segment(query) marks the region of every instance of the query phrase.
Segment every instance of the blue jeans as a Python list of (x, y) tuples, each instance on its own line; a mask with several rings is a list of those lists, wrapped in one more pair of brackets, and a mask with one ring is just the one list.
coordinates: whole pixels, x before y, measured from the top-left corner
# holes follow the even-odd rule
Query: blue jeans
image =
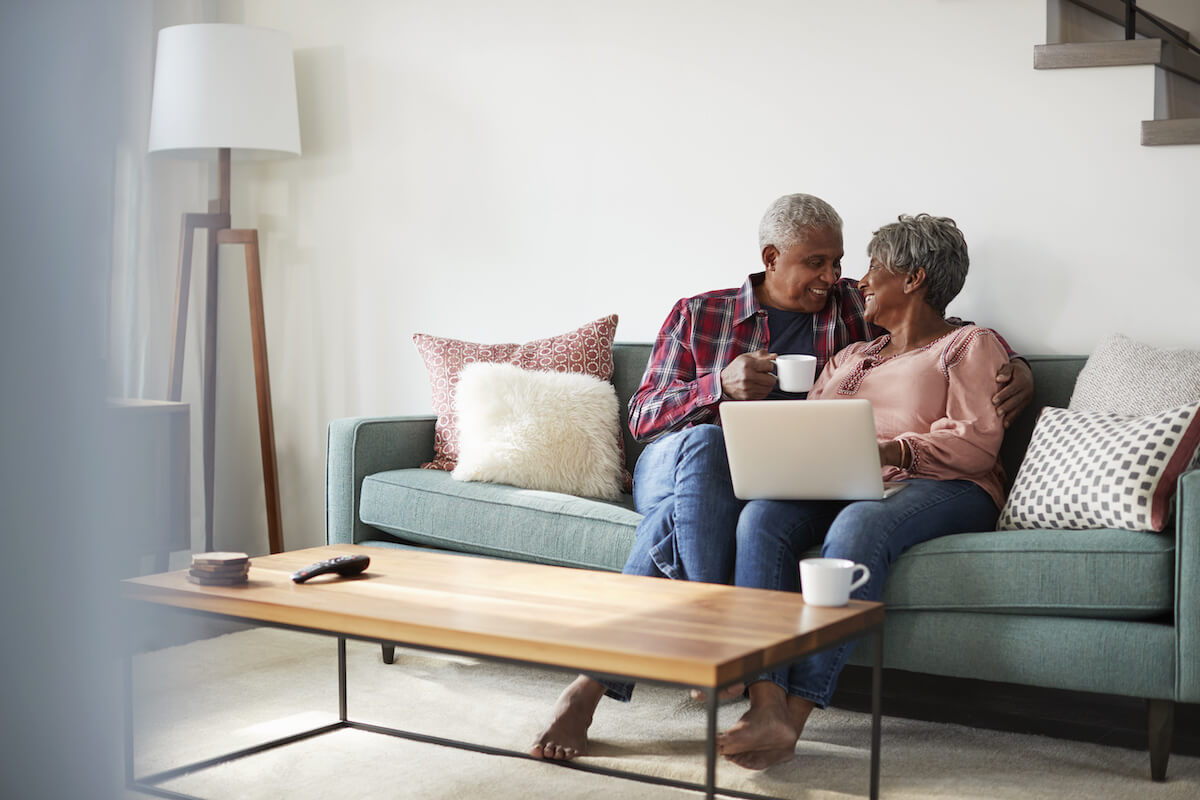
[[(845, 558), (867, 566), (871, 574), (869, 581), (852, 594), (856, 599), (879, 600), (890, 565), (910, 546), (948, 534), (992, 530), (999, 512), (991, 497), (977, 485), (967, 480), (943, 481), (914, 478), (905, 489), (881, 501), (836, 502), (759, 500), (747, 503), (737, 524), (735, 585), (799, 592), (798, 562), (807, 550), (822, 542), (823, 557)], [(791, 695), (802, 697), (823, 708), (829, 704), (839, 675), (854, 644), (849, 642), (796, 663), (789, 668), (762, 674), (752, 680), (772, 680)]]
[[(622, 572), (628, 574), (715, 583), (728, 583), (732, 580), (739, 512), (744, 504), (733, 495), (723, 432), (719, 426), (705, 423), (668, 434), (648, 445), (638, 459), (634, 474), (634, 500), (637, 511), (644, 515), (637, 529), (635, 542)], [(629, 700), (634, 684), (601, 680), (610, 696), (623, 701)]]

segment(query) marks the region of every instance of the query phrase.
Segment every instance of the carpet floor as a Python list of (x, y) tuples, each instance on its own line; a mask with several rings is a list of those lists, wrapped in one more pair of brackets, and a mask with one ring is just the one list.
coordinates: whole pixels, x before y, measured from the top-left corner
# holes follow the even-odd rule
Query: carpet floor
[[(265, 628), (242, 631), (140, 655), (134, 660), (136, 774), (150, 774), (333, 722), (338, 714), (336, 643), (328, 638)], [(538, 761), (475, 753), (355, 730), (340, 730), (174, 778), (160, 787), (209, 799), (400, 798), (516, 800), (520, 798), (694, 798), (696, 793), (601, 776)], [(1173, 755), (1166, 784), (1149, 781), (1147, 753), (1075, 742), (886, 717), (883, 722), (881, 795), (895, 800), (1047, 798), (1058, 800), (1169, 800), (1200, 797), (1200, 758)], [(348, 642), (348, 716), (353, 720), (523, 751), (543, 725), (553, 701), (571, 676), (562, 672), (398, 649), (394, 665), (382, 664), (378, 645)], [(680, 689), (643, 684), (629, 705), (603, 700), (592, 728), (591, 763), (698, 782), (703, 778), (704, 710)], [(757, 773), (720, 760), (717, 779), (720, 787), (798, 799), (866, 797), (868, 785), (870, 716), (832, 709), (814, 713), (792, 760)], [(718, 725), (728, 728), (747, 707), (743, 700), (721, 706)]]

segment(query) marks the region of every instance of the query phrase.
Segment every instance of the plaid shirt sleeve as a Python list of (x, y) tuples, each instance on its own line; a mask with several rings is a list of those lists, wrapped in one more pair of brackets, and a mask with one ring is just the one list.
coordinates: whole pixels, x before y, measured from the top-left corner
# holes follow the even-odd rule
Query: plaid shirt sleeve
[(629, 403), (629, 423), (631, 432), (638, 441), (647, 441), (690, 424), (716, 419), (716, 407), (722, 395), (719, 369), (711, 369), (715, 348), (698, 353), (694, 351), (694, 341), (704, 342), (704, 336), (696, 337), (697, 330), (709, 327), (713, 323), (703, 316), (698, 320), (693, 319), (690, 301), (686, 298), (676, 302), (656, 339), (641, 385)]

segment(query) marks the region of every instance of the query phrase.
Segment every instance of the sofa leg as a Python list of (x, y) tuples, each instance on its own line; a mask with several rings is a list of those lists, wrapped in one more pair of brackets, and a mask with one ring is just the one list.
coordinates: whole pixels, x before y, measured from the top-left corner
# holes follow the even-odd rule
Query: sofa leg
[(394, 663), (395, 645), (389, 645), (385, 644), (381, 645), (382, 649), (382, 659), (385, 664), (390, 664)]
[(1172, 743), (1175, 705), (1172, 700), (1150, 699), (1147, 701), (1148, 713), (1148, 727), (1151, 770), (1152, 781), (1161, 782), (1166, 781), (1166, 771)]

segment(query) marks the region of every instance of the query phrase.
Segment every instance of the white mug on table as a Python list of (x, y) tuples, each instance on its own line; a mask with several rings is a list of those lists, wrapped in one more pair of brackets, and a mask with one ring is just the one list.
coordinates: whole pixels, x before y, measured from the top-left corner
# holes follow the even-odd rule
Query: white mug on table
[[(805, 604), (816, 606), (844, 606), (848, 604), (851, 592), (865, 584), (870, 579), (870, 570), (865, 566), (846, 559), (828, 558), (810, 558), (800, 561), (801, 590)], [(862, 574), (854, 581), (854, 573), (861, 570)]]

